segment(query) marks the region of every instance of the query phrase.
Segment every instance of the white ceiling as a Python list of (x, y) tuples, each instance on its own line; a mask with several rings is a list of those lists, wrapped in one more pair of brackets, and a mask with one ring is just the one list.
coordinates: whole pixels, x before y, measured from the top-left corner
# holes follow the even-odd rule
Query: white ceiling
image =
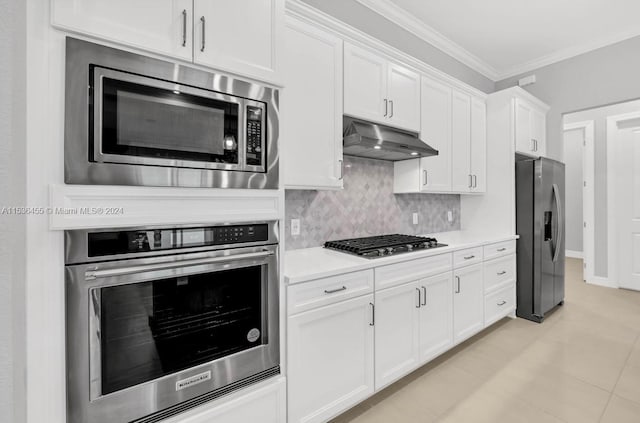
[(356, 0), (439, 48), (493, 80), (498, 80), (512, 76), (635, 36), (640, 35), (640, 0)]

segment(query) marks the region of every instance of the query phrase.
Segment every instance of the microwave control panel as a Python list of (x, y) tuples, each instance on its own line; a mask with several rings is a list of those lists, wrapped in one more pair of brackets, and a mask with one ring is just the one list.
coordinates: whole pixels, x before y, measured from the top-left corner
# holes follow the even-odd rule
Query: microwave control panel
[(264, 132), (263, 124), (264, 120), (264, 108), (253, 106), (247, 106), (247, 134), (246, 159), (248, 165), (257, 166), (262, 166), (262, 160)]

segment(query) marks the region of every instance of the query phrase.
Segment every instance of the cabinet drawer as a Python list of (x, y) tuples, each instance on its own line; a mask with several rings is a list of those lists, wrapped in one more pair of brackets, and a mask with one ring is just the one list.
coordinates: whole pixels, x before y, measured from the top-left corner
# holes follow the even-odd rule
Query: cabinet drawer
[(288, 287), (287, 314), (291, 315), (344, 300), (373, 292), (374, 280), (374, 274), (373, 270), (365, 270), (363, 271), (353, 272), (297, 284), (292, 285)]
[(375, 286), (376, 290), (387, 288), (416, 280), (450, 271), (452, 267), (452, 255), (450, 253), (416, 259), (379, 267), (375, 269)]
[(485, 295), (485, 305), (484, 309), (485, 313), (485, 327), (489, 326), (502, 318), (506, 316), (514, 310), (516, 305), (515, 282), (492, 294)]
[(488, 293), (497, 289), (502, 285), (510, 281), (512, 282), (516, 280), (516, 258), (514, 254), (484, 262), (484, 274), (485, 292)]
[(483, 258), (483, 250), (481, 246), (457, 251), (453, 252), (453, 264), (454, 268), (470, 265), (482, 262)]
[(516, 253), (516, 240), (503, 241), (505, 242), (496, 243), (484, 246), (484, 259), (486, 260)]

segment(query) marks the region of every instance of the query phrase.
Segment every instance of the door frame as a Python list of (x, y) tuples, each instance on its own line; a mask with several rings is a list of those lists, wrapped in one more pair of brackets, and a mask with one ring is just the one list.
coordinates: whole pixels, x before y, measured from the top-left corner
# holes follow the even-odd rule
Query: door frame
[(594, 270), (594, 263), (595, 257), (594, 253), (595, 243), (594, 227), (595, 199), (594, 187), (595, 177), (595, 127), (594, 120), (587, 120), (563, 125), (563, 144), (564, 142), (564, 132), (572, 130), (582, 129), (583, 133), (582, 163), (583, 167), (583, 247), (582, 255), (566, 251), (566, 257), (583, 258), (583, 278), (585, 282), (595, 284), (602, 285), (603, 281), (595, 277)]
[(611, 287), (619, 288), (619, 275), (617, 263), (618, 224), (615, 215), (612, 211), (616, 210), (615, 178), (612, 175), (612, 169), (614, 169), (616, 153), (615, 148), (616, 143), (615, 141), (619, 131), (618, 124), (623, 121), (640, 119), (640, 110), (633, 112), (609, 116), (606, 119), (607, 168), (607, 200), (608, 204), (607, 219), (607, 225), (608, 235), (607, 239), (608, 249), (608, 279)]

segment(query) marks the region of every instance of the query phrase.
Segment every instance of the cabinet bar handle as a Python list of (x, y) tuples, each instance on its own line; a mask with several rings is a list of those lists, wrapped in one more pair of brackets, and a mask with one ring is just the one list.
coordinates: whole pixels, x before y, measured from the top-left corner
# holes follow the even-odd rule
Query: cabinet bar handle
[(203, 15), (200, 19), (200, 20), (202, 24), (202, 33), (201, 48), (201, 52), (203, 52), (205, 51), (206, 41), (205, 42), (206, 34), (206, 21), (204, 16)]
[(472, 188), (473, 184), (473, 177), (470, 173), (469, 175), (469, 188)]
[(501, 275), (500, 276), (505, 274), (508, 272), (504, 271), (500, 271), (502, 272), (498, 272), (497, 275)]
[(423, 301), (422, 305), (425, 306), (427, 305), (427, 290), (425, 286), (422, 286), (423, 294)]
[(475, 255), (470, 255), (472, 256), (465, 256), (464, 259), (467, 260), (475, 258)]
[(327, 294), (330, 294), (342, 291), (347, 290), (347, 288), (346, 286), (342, 286), (342, 287), (330, 290), (325, 290), (323, 291)]
[(343, 160), (339, 160), (340, 166), (340, 175), (338, 179), (341, 180), (343, 179), (344, 173), (343, 175), (344, 171)]
[(418, 301), (416, 307), (416, 308), (420, 308), (420, 307), (422, 303), (421, 297), (421, 293), (420, 289), (416, 287), (417, 288), (415, 288), (418, 293)]
[(369, 303), (371, 307), (372, 314), (371, 315), (371, 321), (369, 324), (370, 326), (374, 326), (375, 324), (375, 306), (373, 303)]
[(502, 301), (496, 304), (499, 306), (502, 306), (506, 304), (506, 301), (502, 300), (504, 301)]
[(474, 186), (472, 187), (477, 188), (477, 175), (474, 174), (473, 177), (473, 182), (474, 180), (473, 184)]
[(388, 117), (392, 118), (394, 114), (393, 100), (389, 100), (390, 106), (390, 116)]
[(423, 186), (426, 186), (428, 182), (428, 177), (427, 170), (423, 170), (423, 180), (424, 178)]
[(183, 23), (182, 42), (182, 46), (186, 48), (187, 36), (187, 12), (185, 8), (182, 12)]
[(459, 293), (461, 292), (460, 283), (460, 277), (458, 276), (455, 277), (457, 281), (457, 288), (455, 292), (455, 293)]
[(535, 140), (533, 139), (531, 139), (531, 150), (534, 151), (535, 151)]
[(388, 113), (388, 101), (385, 97), (384, 102), (385, 106), (385, 110), (384, 117), (387, 117)]
[(506, 248), (505, 247), (497, 249), (498, 252), (501, 252), (506, 251)]

